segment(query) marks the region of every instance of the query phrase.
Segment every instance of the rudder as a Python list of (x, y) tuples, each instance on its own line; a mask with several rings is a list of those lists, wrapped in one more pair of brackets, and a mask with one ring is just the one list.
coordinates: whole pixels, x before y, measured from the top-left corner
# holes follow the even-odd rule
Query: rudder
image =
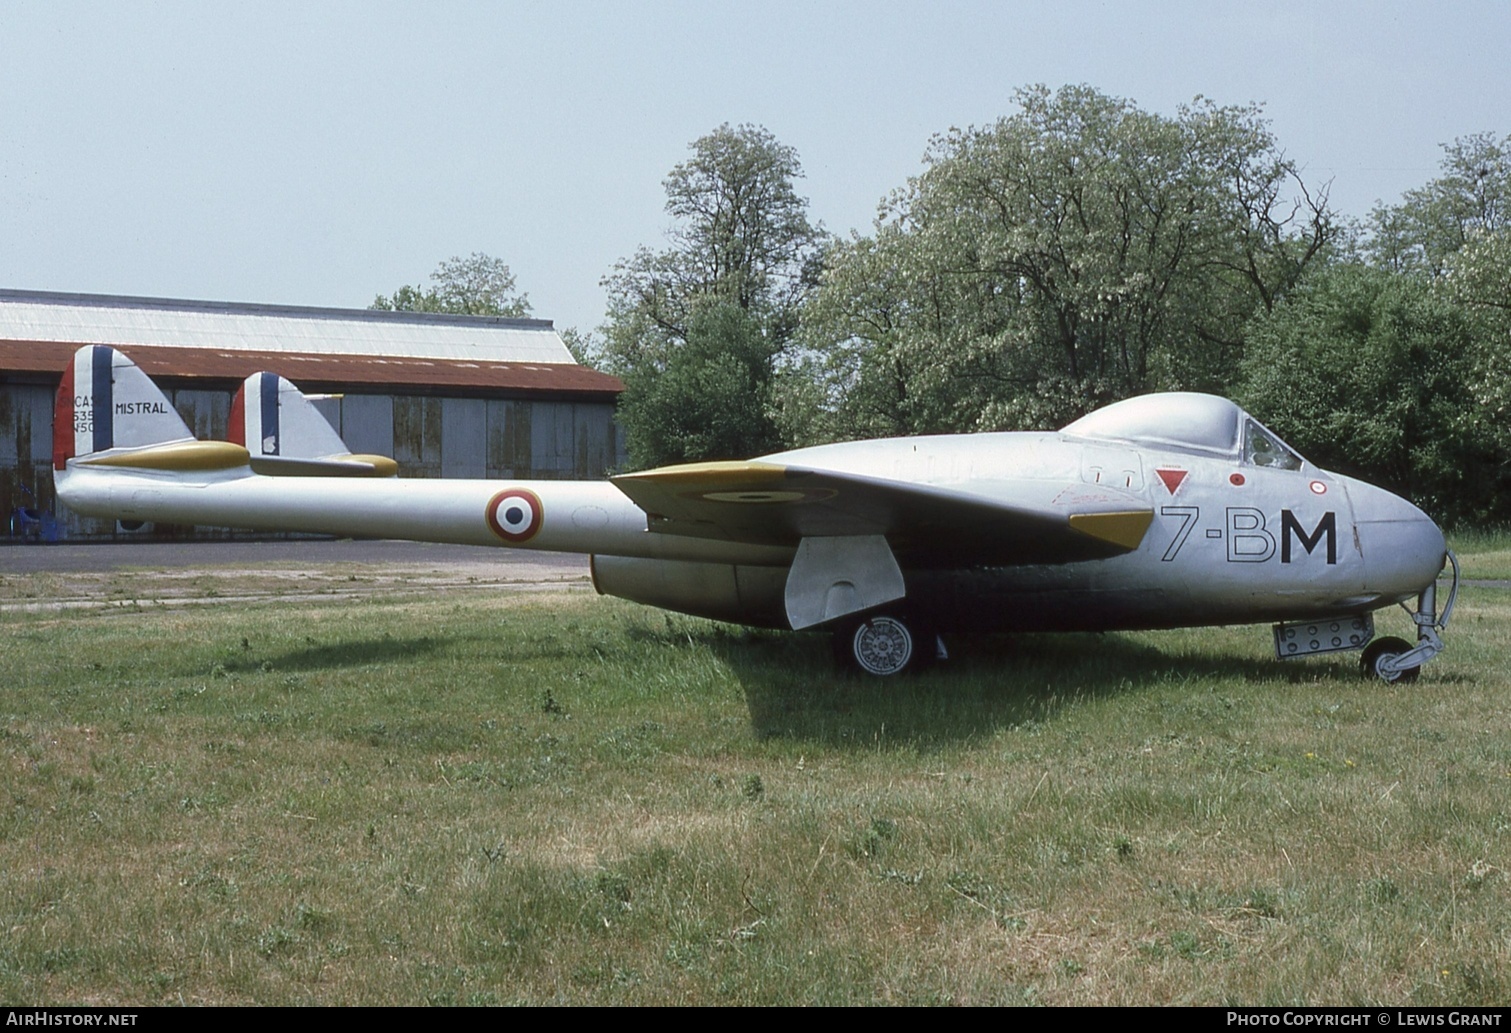
[(273, 372), (258, 372), (246, 377), (233, 400), (229, 424), (230, 440), (247, 447), (254, 472), (276, 476), (395, 476), (398, 465), (389, 457), (353, 454), (324, 415), (294, 384)]
[(70, 458), (193, 440), (193, 435), (162, 391), (126, 355), (105, 345), (88, 345), (80, 348), (64, 371), (55, 402), (53, 442), (53, 469), (63, 471)]

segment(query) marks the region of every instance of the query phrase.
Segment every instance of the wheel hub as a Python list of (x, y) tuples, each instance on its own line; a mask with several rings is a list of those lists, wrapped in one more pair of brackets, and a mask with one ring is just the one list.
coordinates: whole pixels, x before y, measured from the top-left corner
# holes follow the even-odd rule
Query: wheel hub
[(858, 627), (853, 638), (853, 654), (857, 663), (863, 670), (876, 675), (888, 675), (900, 672), (908, 665), (913, 653), (912, 637), (905, 625), (892, 617), (880, 617), (867, 621)]

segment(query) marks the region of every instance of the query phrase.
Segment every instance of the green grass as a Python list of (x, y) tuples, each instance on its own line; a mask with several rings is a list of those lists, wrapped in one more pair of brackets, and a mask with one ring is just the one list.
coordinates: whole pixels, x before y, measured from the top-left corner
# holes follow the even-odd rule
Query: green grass
[(1488, 580), (1511, 580), (1511, 531), (1459, 531), (1449, 536), (1449, 547), (1457, 553), (1465, 578)]
[[(883, 683), (836, 674), (823, 638), (747, 632), (597, 598), (436, 592), (430, 598), (12, 614), (0, 618), (0, 1000), (7, 1004), (1010, 1003), (1503, 1004), (1511, 994), (1511, 740), (1506, 739), (1511, 591), (1465, 590), (1444, 653), (1414, 685), (1396, 688), (1358, 678), (1354, 658), (1277, 664), (1264, 627), (1138, 635), (1001, 637), (957, 644), (953, 663), (921, 676)], [(1404, 617), (1384, 613), (1381, 634), (1405, 632)]]

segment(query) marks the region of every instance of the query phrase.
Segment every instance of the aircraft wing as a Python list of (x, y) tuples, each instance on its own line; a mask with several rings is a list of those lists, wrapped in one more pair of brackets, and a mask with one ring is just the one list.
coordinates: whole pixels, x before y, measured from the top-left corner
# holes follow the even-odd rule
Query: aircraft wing
[(858, 474), (755, 460), (673, 466), (613, 477), (614, 484), (647, 513), (650, 531), (763, 545), (796, 545), (806, 538), (882, 535), (897, 556), (913, 564), (970, 562), (984, 564), (1060, 563), (1110, 557), (1137, 548), (1153, 518), (1152, 506), (1127, 492), (1078, 481), (1027, 478), (973, 483), (970, 491)]

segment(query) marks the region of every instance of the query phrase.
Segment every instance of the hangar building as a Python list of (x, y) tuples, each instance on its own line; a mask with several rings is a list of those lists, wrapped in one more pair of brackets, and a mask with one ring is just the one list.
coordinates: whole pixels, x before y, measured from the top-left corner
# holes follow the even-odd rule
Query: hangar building
[(390, 455), (399, 463), (401, 477), (596, 479), (623, 462), (622, 441), (612, 418), (621, 381), (576, 363), (549, 320), (304, 307), (10, 290), (0, 290), (0, 542), (8, 536), (60, 540), (96, 540), (145, 534), (223, 536), (228, 532), (156, 527), (134, 531), (60, 510), (53, 491), (51, 463), (54, 395), (72, 352), (83, 344), (108, 344), (121, 350), (158, 382), (198, 438), (225, 439), (231, 399), (246, 375), (263, 370), (281, 373), (307, 393), (336, 395), (320, 406), (354, 452)]

